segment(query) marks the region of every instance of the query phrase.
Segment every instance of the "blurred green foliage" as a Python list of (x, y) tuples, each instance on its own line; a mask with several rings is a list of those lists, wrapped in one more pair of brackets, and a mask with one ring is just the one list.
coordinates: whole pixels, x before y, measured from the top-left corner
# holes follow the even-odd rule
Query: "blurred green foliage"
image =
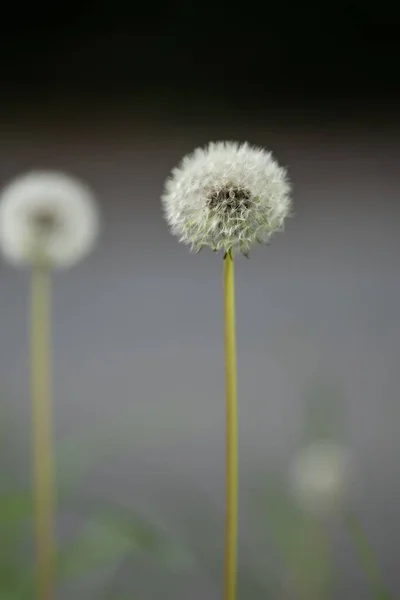
[[(192, 500), (186, 487), (185, 500), (180, 516), (180, 533), (172, 534), (155, 514), (148, 517), (132, 508), (112, 505), (92, 506), (76, 515), (84, 523), (70, 540), (60, 542), (58, 561), (58, 573), (60, 590), (65, 583), (82, 581), (105, 568), (111, 571), (109, 586), (103, 586), (100, 600), (127, 600), (128, 595), (124, 594), (125, 584), (135, 585), (135, 558), (144, 558), (154, 562), (167, 572), (196, 568), (220, 590), (222, 586), (223, 566), (224, 514), (209, 504), (209, 499), (195, 491)], [(239, 535), (238, 598), (248, 600), (329, 600), (333, 597), (335, 567), (331, 540), (324, 523), (301, 509), (290, 491), (285, 470), (280, 468), (260, 475), (253, 491), (246, 530)], [(25, 445), (27, 439), (16, 438), (17, 426), (13, 424), (12, 412), (0, 414), (0, 450), (2, 458), (0, 468), (0, 600), (30, 600), (34, 599), (33, 578), (32, 528), (33, 511), (31, 490), (21, 484), (19, 473), (24, 461), (29, 465), (29, 449), (22, 461), (19, 449)], [(124, 455), (132, 445), (132, 424), (129, 418), (121, 420), (116, 417), (115, 421), (84, 428), (59, 443), (57, 455), (59, 500), (59, 515), (70, 512), (70, 499), (93, 466), (105, 457)], [(297, 450), (320, 439), (344, 442), (344, 397), (340, 389), (319, 374), (306, 385), (300, 400), (303, 404), (304, 426), (299, 436)], [(356, 531), (355, 546), (374, 585), (371, 596), (377, 600), (389, 600), (390, 596), (384, 589), (374, 556), (357, 521), (347, 523), (343, 513), (343, 523), (351, 531)], [(127, 561), (132, 567), (128, 582), (120, 585), (119, 570)], [(147, 438), (146, 428), (142, 423), (140, 430)], [(174, 435), (172, 423), (167, 434)], [(164, 435), (165, 420), (161, 418)]]
[[(281, 590), (275, 598), (299, 600), (328, 600), (334, 596), (335, 572), (335, 565), (332, 542), (327, 521), (302, 509), (291, 492), (286, 471), (281, 468), (274, 472), (262, 473), (260, 479), (262, 485), (257, 484), (251, 499), (254, 532), (260, 553), (266, 555), (272, 544), (280, 554)], [(339, 444), (344, 443), (345, 430), (345, 399), (340, 388), (318, 373), (304, 388), (302, 396), (304, 423), (295, 452), (318, 440), (332, 441)], [(387, 590), (379, 568), (377, 559), (357, 516), (348, 506), (341, 506), (336, 515), (336, 525), (341, 522), (350, 534), (354, 544), (354, 548), (360, 559), (371, 588), (371, 598), (378, 600), (388, 600), (391, 596)]]
[(273, 549), (278, 553), (280, 565), (280, 592), (277, 597), (293, 598), (295, 600), (328, 600), (330, 596), (332, 583), (332, 560), (330, 543), (325, 531), (321, 524), (299, 508), (291, 496), (281, 473), (269, 473), (261, 490), (258, 491), (253, 504), (253, 525), (257, 543), (260, 553), (266, 554)]
[[(252, 516), (251, 528), (254, 541), (261, 556), (274, 552), (278, 554), (280, 586), (275, 598), (288, 598), (295, 600), (328, 600), (332, 597), (333, 581), (333, 559), (331, 543), (326, 528), (322, 522), (302, 509), (295, 500), (288, 484), (288, 472), (280, 465), (277, 469), (261, 474), (251, 495), (249, 512)], [(325, 439), (340, 441), (343, 435), (344, 400), (339, 388), (318, 375), (306, 384), (300, 399), (303, 406), (303, 427), (298, 440), (294, 447), (296, 452), (316, 440)]]
[[(149, 519), (132, 508), (109, 505), (99, 507), (91, 506), (84, 516), (83, 525), (68, 541), (58, 538), (57, 576), (60, 589), (66, 583), (87, 578), (102, 569), (116, 568), (129, 556), (132, 561), (135, 556), (146, 557), (166, 569), (173, 570), (191, 567), (192, 563), (187, 552), (173, 534), (164, 527), (156, 517)], [(24, 482), (20, 471), (27, 471), (25, 461), (30, 461), (25, 439), (7, 402), (2, 402), (0, 408), (0, 600), (31, 600), (35, 597), (34, 578), (33, 527), (34, 512), (32, 488)], [(96, 459), (96, 448), (104, 448), (103, 428), (93, 431), (91, 438), (86, 434), (87, 447), (92, 451), (77, 456), (77, 452), (82, 452), (82, 446), (71, 437), (63, 445), (62, 451), (65, 461), (71, 468), (66, 471), (66, 477), (64, 482), (62, 469), (57, 473), (59, 482), (58, 505), (58, 519), (65, 514), (72, 516), (68, 501), (72, 483), (75, 489), (85, 477)], [(79, 512), (72, 515), (79, 521), (82, 516)], [(74, 474), (73, 465), (79, 466)], [(108, 597), (106, 590), (103, 599)], [(117, 600), (111, 595), (112, 600)]]

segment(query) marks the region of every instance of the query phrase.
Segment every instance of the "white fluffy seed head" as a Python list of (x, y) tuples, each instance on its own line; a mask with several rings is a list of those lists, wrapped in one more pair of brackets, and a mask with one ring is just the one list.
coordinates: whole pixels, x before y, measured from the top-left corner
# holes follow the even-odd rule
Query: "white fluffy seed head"
[(267, 243), (274, 233), (283, 229), (285, 218), (291, 213), (290, 186), (285, 169), (277, 164), (270, 153), (261, 148), (251, 146), (247, 143), (227, 142), (213, 142), (204, 148), (198, 148), (192, 153), (183, 158), (179, 166), (174, 169), (166, 182), (162, 199), (165, 215), (173, 234), (196, 251), (208, 246), (214, 251), (223, 250), (227, 252), (248, 254), (251, 247), (256, 243)]
[(0, 247), (6, 259), (15, 266), (32, 265), (39, 256), (53, 268), (68, 268), (87, 255), (92, 249), (98, 236), (100, 221), (95, 199), (90, 189), (76, 179), (60, 172), (44, 171), (33, 171), (16, 178), (0, 194)]
[(316, 515), (331, 513), (339, 508), (342, 502), (349, 483), (349, 457), (344, 447), (331, 441), (322, 440), (313, 443), (304, 449), (295, 457), (290, 470), (290, 487), (295, 499), (302, 509)]

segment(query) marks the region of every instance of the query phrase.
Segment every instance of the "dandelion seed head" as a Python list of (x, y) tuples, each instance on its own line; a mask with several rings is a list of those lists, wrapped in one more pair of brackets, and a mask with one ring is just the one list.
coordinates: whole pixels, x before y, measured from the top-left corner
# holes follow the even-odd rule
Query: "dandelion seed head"
[(94, 195), (88, 187), (76, 179), (60, 172), (44, 171), (33, 171), (18, 177), (5, 187), (0, 195), (0, 248), (5, 258), (14, 266), (30, 265), (40, 258), (55, 268), (67, 268), (82, 259), (92, 250), (99, 233), (99, 215)]
[(313, 443), (299, 453), (291, 465), (290, 474), (290, 482), (291, 490), (295, 499), (302, 508), (314, 514), (321, 514), (336, 510), (340, 505), (344, 497), (349, 481), (349, 457), (344, 447), (331, 441), (322, 440)]
[(214, 251), (223, 250), (234, 254), (240, 252), (246, 254), (255, 243), (267, 243), (275, 232), (283, 230), (285, 220), (291, 210), (290, 187), (286, 170), (278, 165), (271, 153), (246, 143), (228, 142), (213, 142), (204, 148), (198, 148), (191, 154), (184, 157), (179, 166), (174, 169), (166, 182), (162, 199), (165, 215), (173, 234), (197, 252), (203, 247), (209, 247)]

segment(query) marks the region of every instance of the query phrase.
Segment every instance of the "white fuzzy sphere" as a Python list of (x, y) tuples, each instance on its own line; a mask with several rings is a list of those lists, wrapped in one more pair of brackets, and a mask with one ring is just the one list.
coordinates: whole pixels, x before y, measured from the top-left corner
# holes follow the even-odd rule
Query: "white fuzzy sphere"
[(290, 190), (286, 170), (277, 164), (270, 153), (261, 148), (234, 142), (213, 142), (204, 148), (198, 148), (192, 154), (185, 156), (179, 166), (174, 169), (166, 182), (162, 202), (167, 220), (174, 235), (197, 251), (206, 246), (215, 251), (221, 250), (247, 254), (253, 244), (268, 242), (272, 234), (283, 229), (284, 221), (291, 209)]
[(290, 470), (290, 482), (291, 490), (295, 499), (302, 508), (314, 514), (321, 514), (333, 511), (339, 508), (344, 497), (349, 480), (349, 457), (344, 447), (331, 441), (324, 440), (313, 443), (304, 449), (295, 457)]
[[(16, 266), (31, 265), (35, 259), (35, 251), (40, 243), (41, 253), (53, 268), (68, 268), (87, 255), (92, 249), (98, 236), (100, 223), (96, 201), (90, 189), (76, 179), (60, 172), (44, 171), (33, 171), (16, 178), (0, 194), (0, 248), (7, 260)], [(41, 218), (49, 218), (51, 224), (46, 230), (45, 237), (39, 230), (38, 224)]]

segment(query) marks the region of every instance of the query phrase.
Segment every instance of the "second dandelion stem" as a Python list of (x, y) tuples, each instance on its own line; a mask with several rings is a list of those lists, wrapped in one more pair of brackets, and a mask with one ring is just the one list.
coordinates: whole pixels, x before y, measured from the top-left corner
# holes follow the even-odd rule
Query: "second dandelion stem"
[(226, 510), (225, 545), (224, 596), (224, 600), (236, 600), (237, 574), (237, 548), (238, 526), (238, 430), (237, 397), (236, 352), (235, 310), (234, 264), (232, 255), (229, 251), (225, 256), (224, 263), (224, 305), (225, 339), (226, 399)]
[(37, 572), (37, 600), (54, 600), (54, 567), (55, 555), (53, 525), (54, 513), (54, 493), (52, 421), (51, 378), (50, 322), (51, 318), (51, 286), (49, 269), (40, 264), (32, 268), (31, 309), (31, 377), (33, 448), (33, 469), (35, 504), (36, 550)]

